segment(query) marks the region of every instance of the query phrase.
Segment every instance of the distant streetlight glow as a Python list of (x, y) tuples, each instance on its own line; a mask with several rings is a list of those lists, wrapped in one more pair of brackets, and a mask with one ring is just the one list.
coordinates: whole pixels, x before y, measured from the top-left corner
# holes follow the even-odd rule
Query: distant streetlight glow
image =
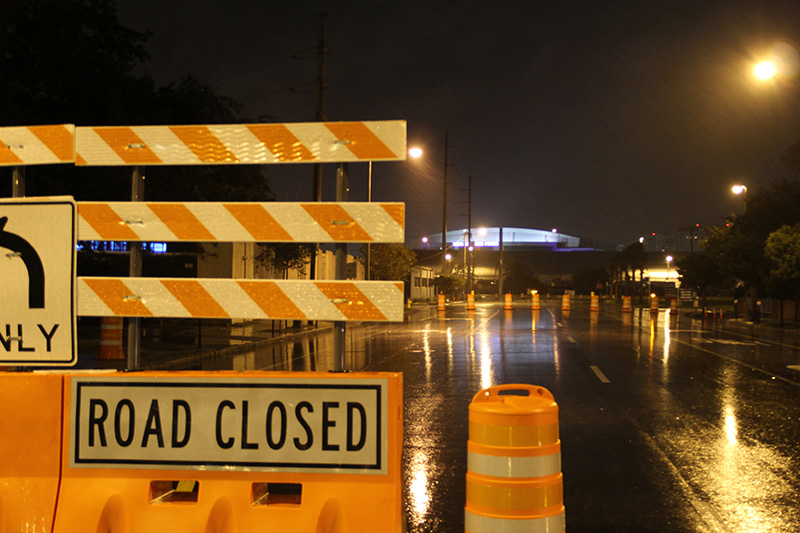
[(479, 236), (484, 237), (488, 234), (488, 230), (485, 228), (479, 228), (477, 231)]
[(417, 147), (413, 147), (408, 150), (408, 152), (409, 156), (415, 159), (422, 157), (423, 151), (421, 148)]
[(447, 261), (451, 261), (452, 259), (452, 255), (450, 253), (446, 253), (448, 254), (445, 254), (445, 258)]
[(731, 189), (734, 194), (739, 195), (743, 194), (747, 191), (747, 187), (744, 185), (738, 184), (733, 186), (732, 187)]
[(425, 237), (422, 237), (421, 241), (426, 244), (427, 244), (429, 240), (427, 236), (423, 236)]
[(766, 80), (770, 79), (775, 76), (776, 72), (776, 67), (772, 62), (768, 61), (763, 61), (754, 66), (754, 74), (758, 79), (762, 80)]

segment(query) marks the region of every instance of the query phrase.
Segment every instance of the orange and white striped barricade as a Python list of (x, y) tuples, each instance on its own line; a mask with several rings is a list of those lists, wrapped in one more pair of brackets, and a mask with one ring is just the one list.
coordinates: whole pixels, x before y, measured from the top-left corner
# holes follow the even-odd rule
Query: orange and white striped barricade
[(622, 299), (622, 311), (623, 313), (627, 313), (632, 312), (631, 297), (629, 296), (623, 296)]
[(512, 295), (511, 293), (507, 293), (506, 295), (505, 293), (504, 304), (504, 309), (507, 310), (513, 310), (513, 306)]
[(564, 293), (562, 297), (562, 311), (570, 311), (570, 296), (568, 293)]
[(270, 124), (140, 126), (76, 127), (76, 164), (82, 166), (171, 165), (248, 164), (349, 162), (379, 160), (404, 160), (406, 156), (406, 122), (401, 121), (331, 122)]
[(474, 290), (467, 295), (467, 310), (470, 311), (475, 311), (476, 307), (475, 306), (475, 301)]
[(438, 295), (437, 302), (437, 310), (440, 311), (446, 311), (446, 302), (445, 295), (441, 293)]
[(593, 292), (592, 291), (590, 298), (590, 312), (599, 312), (599, 295), (597, 295)]
[[(48, 396), (29, 394), (10, 404), (20, 410), (7, 419), (6, 386), (0, 387), (0, 425), (17, 422), (18, 427), (3, 433), (0, 451), (16, 459), (0, 461), (0, 501), (3, 505), (3, 524), (8, 531), (28, 531), (24, 524), (52, 524), (53, 532), (234, 531), (241, 533), (262, 533), (266, 524), (278, 531), (400, 531), (403, 520), (402, 489), (402, 374), (393, 373), (251, 372), (232, 372), (54, 373), (22, 377), (30, 381), (55, 382)], [(8, 483), (17, 494), (5, 494), (6, 474), (13, 475), (20, 464), (27, 467)], [(36, 500), (19, 488), (35, 490)], [(58, 482), (59, 460), (62, 468), (60, 488)]]
[(650, 300), (650, 313), (653, 314), (657, 314), (659, 311), (659, 298), (654, 294), (652, 294)]
[(78, 277), (78, 314), (86, 316), (148, 317), (297, 320), (308, 320), (402, 322), (404, 313), (404, 282), (383, 281), (224, 279)]
[(73, 163), (75, 159), (75, 126), (71, 124), (61, 125), (29, 126), (15, 127), (0, 127), (0, 166), (14, 166), (48, 164)]
[(403, 203), (321, 202), (317, 203), (269, 202), (228, 202), (224, 203), (206, 202), (78, 202), (78, 240), (196, 242), (309, 242), (332, 243), (352, 242), (389, 243), (404, 242), (405, 208)]
[(532, 291), (532, 298), (531, 309), (534, 310), (540, 310), (540, 297), (537, 291), (533, 290), (535, 291)]
[[(469, 433), (466, 484), (465, 527), (466, 533), (523, 532), (563, 532), (565, 527), (558, 419), (558, 407), (548, 389), (524, 384), (510, 384), (488, 388), (476, 394), (469, 407)], [(526, 395), (506, 394), (515, 391)]]
[(125, 359), (125, 355), (123, 349), (123, 325), (124, 319), (121, 317), (101, 317), (100, 332), (100, 342), (98, 359)]
[(674, 298), (670, 300), (670, 311), (673, 315), (678, 313), (678, 300)]

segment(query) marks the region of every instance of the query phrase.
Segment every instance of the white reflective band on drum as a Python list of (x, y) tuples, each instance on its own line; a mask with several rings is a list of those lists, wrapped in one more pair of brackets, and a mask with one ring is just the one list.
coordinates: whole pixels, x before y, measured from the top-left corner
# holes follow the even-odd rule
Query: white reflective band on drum
[(557, 474), (561, 469), (561, 463), (560, 452), (540, 457), (523, 457), (491, 456), (468, 451), (468, 471), (485, 476), (516, 478), (524, 478), (539, 477)]
[(508, 519), (488, 517), (470, 513), (469, 511), (465, 511), (465, 531), (468, 533), (563, 533), (565, 530), (565, 520), (563, 512), (555, 516), (549, 517), (530, 519)]

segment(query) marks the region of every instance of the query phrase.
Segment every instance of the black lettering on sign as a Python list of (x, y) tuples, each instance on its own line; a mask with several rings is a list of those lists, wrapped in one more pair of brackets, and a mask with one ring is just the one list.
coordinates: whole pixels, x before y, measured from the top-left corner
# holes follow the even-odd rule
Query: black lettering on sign
[(52, 339), (55, 333), (59, 326), (59, 324), (55, 324), (52, 328), (49, 333), (45, 329), (42, 324), (36, 324), (46, 340), (46, 351), (51, 353), (52, 349)]
[(219, 447), (223, 449), (229, 449), (234, 445), (235, 439), (232, 437), (226, 440), (223, 440), (222, 431), (222, 416), (224, 408), (235, 409), (235, 405), (230, 400), (223, 400), (218, 406), (216, 418), (216, 440)]
[[(360, 451), (364, 446), (366, 442), (367, 430), (367, 417), (365, 408), (362, 404), (355, 402), (347, 402), (347, 451)], [(356, 410), (359, 414), (359, 419), (360, 423), (359, 432), (359, 438), (358, 442), (354, 442), (354, 413)]]
[[(12, 338), (11, 331), (11, 324), (5, 324), (5, 334), (0, 332), (0, 343), (7, 353), (11, 351), (12, 341), (18, 341), (18, 352), (34, 352), (37, 348), (30, 346), (25, 346), (24, 341), (24, 324), (17, 324), (17, 336)], [(39, 330), (42, 334), (46, 342), (46, 352), (52, 352), (52, 340), (60, 324), (54, 324), (49, 332), (42, 324), (37, 324)]]
[(310, 449), (313, 444), (313, 433), (307, 421), (303, 418), (302, 409), (306, 409), (309, 413), (313, 413), (313, 407), (308, 401), (303, 401), (298, 403), (295, 409), (295, 414), (298, 421), (303, 427), (306, 433), (307, 437), (306, 441), (302, 444), (299, 438), (295, 437), (293, 440), (295, 446), (298, 450), (303, 451)]
[[(108, 415), (108, 407), (105, 401), (101, 399), (91, 399), (89, 405), (89, 412), (88, 429), (89, 433), (88, 444), (90, 447), (94, 447), (95, 437), (95, 433), (94, 428), (97, 428), (100, 444), (103, 448), (107, 445), (104, 427), (105, 421)], [(100, 407), (100, 415), (97, 414), (97, 408)]]
[[(117, 444), (123, 447), (127, 447), (132, 443), (134, 436), (135, 412), (134, 406), (132, 401), (128, 399), (122, 399), (117, 405), (115, 411), (114, 421), (115, 437)], [(122, 436), (121, 418), (123, 407), (128, 409), (128, 426), (127, 435), (124, 439)]]
[(339, 445), (329, 443), (329, 428), (332, 428), (336, 426), (335, 420), (331, 420), (329, 416), (329, 411), (334, 408), (339, 409), (339, 402), (323, 402), (322, 425), (322, 451), (339, 451)]
[(153, 399), (150, 406), (143, 436), (141, 447), (143, 448), (147, 447), (151, 434), (156, 436), (159, 448), (164, 448), (164, 441), (159, 409), (158, 401)]
[(25, 347), (23, 344), (23, 325), (18, 323), (17, 333), (18, 331), (18, 348), (20, 352), (34, 352), (36, 348), (30, 347)]
[[(173, 400), (172, 421), (172, 439), (171, 444), (172, 448), (182, 448), (188, 443), (191, 435), (191, 410), (188, 401), (178, 399)], [(183, 438), (178, 438), (178, 432), (179, 426), (178, 422), (179, 418), (179, 412), (183, 410), (184, 422)]]
[(258, 449), (258, 444), (254, 443), (248, 442), (248, 427), (249, 401), (245, 400), (242, 403), (242, 417), (241, 428), (242, 438), (241, 449)]
[[(278, 450), (282, 448), (285, 443), (287, 435), (287, 412), (285, 407), (281, 401), (273, 401), (268, 407), (266, 415), (266, 436), (268, 446), (273, 450)], [(273, 435), (274, 431), (273, 420), (274, 414), (276, 410), (280, 412), (280, 418), (278, 432), (278, 439), (274, 440)]]
[(11, 342), (13, 339), (11, 336), (10, 324), (6, 324), (5, 335), (4, 337), (2, 333), (0, 333), (0, 343), (8, 353), (11, 351)]

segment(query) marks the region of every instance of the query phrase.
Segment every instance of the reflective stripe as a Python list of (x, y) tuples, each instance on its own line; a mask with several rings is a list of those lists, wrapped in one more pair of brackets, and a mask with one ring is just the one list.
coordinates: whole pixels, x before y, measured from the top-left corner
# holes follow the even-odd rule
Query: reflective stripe
[(234, 203), (196, 202), (176, 203), (154, 202), (79, 202), (78, 207), (79, 220), (78, 233), (79, 240), (227, 242), (404, 242), (405, 206), (401, 203), (359, 203), (355, 202), (310, 204), (304, 203)]
[(81, 127), (75, 132), (76, 160), (77, 165), (99, 165), (103, 166), (136, 165), (261, 164), (315, 162), (335, 162), (385, 160), (404, 160), (406, 156), (406, 122), (395, 121), (324, 123), (262, 124), (150, 126)]
[(20, 165), (66, 163), (72, 163), (74, 159), (74, 146), (75, 126), (70, 124), (58, 125), (18, 127), (0, 127), (0, 166), (9, 165)]
[(561, 468), (561, 452), (539, 457), (515, 457), (486, 455), (468, 450), (467, 465), (468, 471), (487, 476), (515, 478), (529, 478), (547, 476), (559, 473)]
[(561, 533), (565, 531), (565, 516), (563, 511), (554, 516), (538, 518), (523, 518), (515, 519), (491, 517), (472, 513), (468, 509), (465, 513), (465, 533)]
[(216, 279), (80, 277), (78, 281), (78, 314), (84, 316), (142, 316), (210, 318), (232, 318), (356, 321), (403, 321), (403, 283), (388, 281), (343, 281)]
[(467, 472), (466, 481), (466, 507), (483, 512), (515, 516), (537, 515), (546, 514), (547, 508), (563, 505), (563, 490), (561, 474), (544, 478), (536, 482), (507, 481), (499, 482)]
[[(476, 413), (472, 412), (470, 416), (469, 431), (469, 440), (475, 443), (496, 446), (509, 446), (516, 447), (549, 445), (558, 442), (558, 432), (557, 413), (547, 416), (538, 417), (545, 419), (554, 419), (552, 423), (537, 425), (495, 425), (475, 423)], [(522, 419), (531, 417), (518, 417)]]

